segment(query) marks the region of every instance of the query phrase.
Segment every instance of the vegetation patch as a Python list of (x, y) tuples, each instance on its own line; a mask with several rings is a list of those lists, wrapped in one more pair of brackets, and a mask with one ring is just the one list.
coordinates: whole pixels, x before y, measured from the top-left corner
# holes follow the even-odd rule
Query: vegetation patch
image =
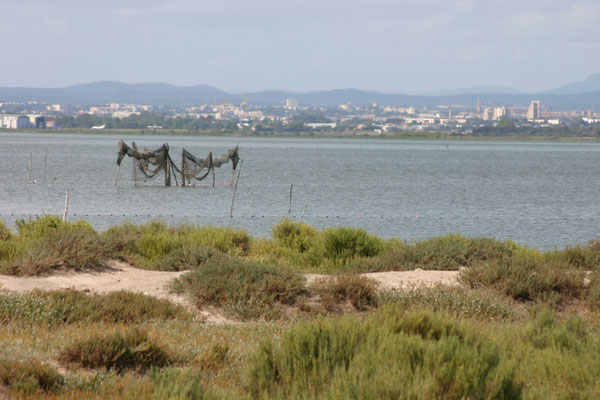
[(266, 314), (267, 310), (276, 305), (283, 304), (292, 305), (299, 295), (306, 293), (305, 280), (300, 274), (281, 268), (254, 262), (231, 259), (225, 262), (208, 261), (202, 268), (186, 273), (173, 282), (173, 288), (179, 293), (188, 293), (199, 307), (210, 306), (226, 307), (242, 318), (249, 311), (247, 307), (256, 308), (260, 314)]
[[(29, 394), (33, 394), (47, 392), (55, 392), (59, 390), (64, 383), (63, 377), (52, 367), (42, 364), (38, 361), (30, 360), (26, 361), (0, 360), (0, 388), (3, 386), (12, 392), (19, 392)], [(0, 399), (2, 394), (0, 390)]]
[(322, 306), (328, 311), (341, 311), (339, 305), (348, 303), (352, 305), (354, 309), (361, 311), (378, 306), (378, 298), (377, 287), (378, 283), (374, 280), (357, 274), (344, 274), (329, 277), (319, 278), (310, 287), (311, 291), (317, 294), (320, 298)]
[(113, 253), (113, 248), (107, 243), (101, 239), (99, 234), (85, 221), (78, 221), (71, 223), (63, 223), (58, 217), (47, 216), (28, 221), (22, 220), (17, 221), (17, 234), (6, 236), (0, 243), (0, 274), (25, 276), (49, 274), (57, 270), (72, 270), (76, 271), (103, 268), (105, 263)]
[(514, 369), (502, 359), (499, 349), (485, 338), (465, 329), (446, 317), (426, 312), (416, 312), (405, 314), (396, 306), (382, 310), (362, 322), (352, 319), (325, 319), (296, 325), (283, 335), (279, 344), (270, 340), (264, 341), (249, 363), (248, 388), (253, 397), (278, 398), (286, 397), (349, 398), (521, 398), (522, 385), (515, 378)]
[(546, 255), (534, 250), (520, 249), (511, 256), (476, 265), (461, 272), (459, 279), (468, 286), (474, 288), (483, 287), (492, 288), (517, 300), (524, 300), (549, 301), (557, 304), (572, 299), (584, 298), (585, 290), (584, 279), (586, 275), (586, 271), (577, 268), (563, 259), (559, 259), (552, 254)]
[(161, 367), (169, 365), (174, 361), (172, 356), (159, 345), (149, 338), (146, 332), (136, 329), (123, 333), (118, 333), (108, 336), (94, 336), (86, 340), (78, 341), (67, 347), (59, 354), (59, 361), (65, 365), (96, 369), (97, 368), (113, 369), (119, 371), (127, 369), (145, 370), (151, 367)]
[(118, 291), (105, 294), (87, 294), (74, 290), (44, 291), (36, 290), (30, 293), (22, 294), (0, 293), (0, 322), (5, 323), (13, 321), (28, 323), (55, 324), (69, 324), (79, 322), (133, 323), (152, 320), (191, 319), (192, 317), (183, 307), (165, 300), (142, 294), (125, 291)]

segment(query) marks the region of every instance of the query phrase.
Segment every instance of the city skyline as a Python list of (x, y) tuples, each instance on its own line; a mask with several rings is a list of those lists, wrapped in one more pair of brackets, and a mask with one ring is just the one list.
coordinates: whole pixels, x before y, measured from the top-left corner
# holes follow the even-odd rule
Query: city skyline
[(222, 2), (206, 1), (199, 4), (186, 1), (106, 1), (99, 5), (91, 1), (60, 0), (50, 5), (40, 0), (30, 0), (22, 3), (5, 5), (5, 21), (0, 28), (0, 42), (6, 54), (0, 86), (59, 87), (95, 81), (164, 82), (180, 86), (208, 84), (233, 92), (275, 89), (303, 92), (353, 87), (383, 92), (418, 93), (483, 85), (512, 87), (527, 92), (538, 92), (582, 80), (598, 71), (600, 64), (600, 28), (596, 22), (600, 16), (600, 4), (587, 1), (492, 1), (488, 2), (454, 1), (395, 2), (391, 1), (306, 1), (301, 4), (284, 4), (270, 0), (247, 3), (235, 0)]

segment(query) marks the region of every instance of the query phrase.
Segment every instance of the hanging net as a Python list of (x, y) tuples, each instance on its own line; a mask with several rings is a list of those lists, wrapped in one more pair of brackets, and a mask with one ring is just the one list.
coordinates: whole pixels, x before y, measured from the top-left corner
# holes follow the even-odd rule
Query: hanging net
[(196, 157), (191, 153), (184, 149), (183, 148), (182, 157), (182, 175), (185, 185), (185, 179), (189, 182), (193, 179), (201, 181), (207, 177), (210, 172), (214, 168), (212, 156), (212, 152), (209, 153), (207, 157), (203, 159)]
[[(118, 155), (117, 164), (119, 167), (125, 155), (132, 157), (134, 164), (134, 180), (138, 181), (141, 180), (145, 181), (154, 179), (159, 173), (164, 172), (166, 186), (171, 186), (171, 170), (180, 172), (171, 159), (169, 153), (169, 148), (168, 144), (164, 144), (157, 149), (153, 150), (149, 149), (139, 150), (133, 141), (131, 147), (121, 140), (118, 147)], [(176, 184), (178, 184), (176, 175), (174, 175)], [(139, 170), (140, 174), (137, 173)]]

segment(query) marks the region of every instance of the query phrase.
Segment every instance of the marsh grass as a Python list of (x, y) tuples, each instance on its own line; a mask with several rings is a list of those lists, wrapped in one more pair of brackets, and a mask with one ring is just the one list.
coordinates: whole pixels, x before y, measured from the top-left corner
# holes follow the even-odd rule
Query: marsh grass
[(123, 333), (118, 332), (112, 335), (104, 336), (95, 335), (88, 339), (77, 341), (63, 349), (59, 355), (58, 360), (64, 365), (95, 369), (100, 368), (122, 371), (126, 369), (145, 370), (151, 367), (162, 367), (173, 363), (173, 357), (161, 346), (149, 338), (147, 332), (137, 329), (133, 329)]
[(153, 320), (170, 320), (177, 319), (182, 320), (193, 319), (192, 315), (182, 307), (165, 300), (142, 294), (125, 291), (118, 291), (105, 294), (86, 294), (75, 290), (43, 291), (37, 290), (26, 294), (18, 294), (0, 293), (0, 322), (5, 323), (13, 321), (31, 324), (70, 324), (80, 322), (94, 322), (121, 323), (130, 324)]

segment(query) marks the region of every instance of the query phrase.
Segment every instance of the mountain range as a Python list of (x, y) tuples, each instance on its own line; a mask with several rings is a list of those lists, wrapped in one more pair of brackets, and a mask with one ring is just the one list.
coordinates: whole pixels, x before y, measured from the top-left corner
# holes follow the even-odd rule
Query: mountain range
[[(583, 81), (571, 83), (561, 87), (537, 93), (528, 93), (502, 86), (477, 86), (465, 89), (445, 90), (418, 95), (387, 93), (354, 89), (341, 89), (304, 93), (284, 91), (258, 91), (249, 94), (249, 103), (256, 105), (282, 105), (288, 97), (298, 99), (299, 105), (334, 106), (345, 103), (360, 105), (375, 103), (383, 105), (404, 105), (432, 107), (439, 105), (474, 105), (478, 98), (484, 104), (497, 104), (517, 106), (526, 106), (535, 98), (556, 110), (573, 109), (591, 109), (600, 110), (600, 74), (594, 74)], [(100, 104), (113, 102), (138, 104), (186, 106), (223, 103), (227, 101), (236, 105), (245, 100), (244, 94), (229, 93), (209, 85), (201, 85), (184, 87), (161, 83), (140, 83), (132, 84), (108, 81), (104, 81), (56, 88), (0, 87), (0, 101), (42, 101), (53, 104), (79, 104), (83, 105)]]

